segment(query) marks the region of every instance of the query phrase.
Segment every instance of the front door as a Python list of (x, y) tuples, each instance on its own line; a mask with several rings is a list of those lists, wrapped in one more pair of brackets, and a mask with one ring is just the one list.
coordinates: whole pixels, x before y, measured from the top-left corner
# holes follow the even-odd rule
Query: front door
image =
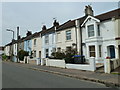
[(115, 50), (114, 46), (110, 46), (110, 58), (115, 58)]
[(39, 51), (39, 58), (41, 58), (41, 51)]

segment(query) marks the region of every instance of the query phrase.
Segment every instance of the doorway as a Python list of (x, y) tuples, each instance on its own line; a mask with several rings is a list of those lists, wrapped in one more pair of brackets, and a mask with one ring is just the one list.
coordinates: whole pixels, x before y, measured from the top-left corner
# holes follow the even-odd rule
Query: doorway
[(39, 51), (39, 58), (41, 58), (41, 51)]
[(108, 55), (111, 59), (114, 58), (115, 58), (115, 48), (112, 44), (111, 46), (108, 46)]

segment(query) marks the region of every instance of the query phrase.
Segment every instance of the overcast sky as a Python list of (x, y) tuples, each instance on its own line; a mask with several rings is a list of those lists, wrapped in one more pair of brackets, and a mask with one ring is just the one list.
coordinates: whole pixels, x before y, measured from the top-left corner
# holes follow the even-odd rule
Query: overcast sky
[[(83, 2), (74, 2), (76, 3), (70, 2), (50, 2), (35, 2), (37, 3), (31, 2), (2, 2), (2, 22), (0, 20), (0, 23), (2, 23), (2, 27), (0, 25), (0, 30), (2, 30), (2, 45), (4, 45), (10, 42), (12, 38), (12, 32), (10, 32), (6, 31), (7, 28), (15, 31), (15, 39), (16, 37), (16, 27), (19, 26), (20, 28), (20, 34), (22, 37), (26, 35), (27, 30), (33, 31), (32, 32), (32, 33), (40, 31), (43, 24), (44, 23), (47, 27), (47, 28), (51, 27), (53, 22), (53, 18), (56, 18), (60, 23), (61, 24), (71, 19), (72, 20), (78, 18), (82, 16), (84, 16), (84, 12), (85, 6), (91, 4), (92, 7), (94, 11), (94, 15), (99, 15), (99, 14), (107, 12), (118, 8), (118, 3), (116, 2)], [(1, 3), (0, 5), (1, 7)], [(0, 35), (1, 37), (1, 33)], [(1, 46), (1, 42), (0, 44)]]

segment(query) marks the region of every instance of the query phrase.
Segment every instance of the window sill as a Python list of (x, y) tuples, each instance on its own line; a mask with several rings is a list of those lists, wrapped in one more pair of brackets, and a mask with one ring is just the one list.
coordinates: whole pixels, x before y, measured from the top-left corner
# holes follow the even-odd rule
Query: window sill
[(74, 40), (72, 40), (67, 40), (64, 42), (70, 42)]

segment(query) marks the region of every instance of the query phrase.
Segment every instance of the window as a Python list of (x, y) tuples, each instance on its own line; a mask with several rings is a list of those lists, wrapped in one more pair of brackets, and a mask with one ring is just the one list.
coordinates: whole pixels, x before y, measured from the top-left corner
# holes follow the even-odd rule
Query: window
[(52, 52), (55, 52), (56, 50), (56, 48), (54, 48), (53, 47)]
[(54, 42), (54, 35), (52, 35), (52, 45)]
[(49, 36), (47, 34), (45, 37), (45, 44), (48, 44), (49, 42)]
[(34, 39), (34, 45), (36, 45), (36, 39)]
[(95, 57), (96, 56), (95, 53), (95, 46), (89, 46), (89, 49), (90, 57)]
[(66, 40), (71, 40), (71, 30), (67, 31), (66, 32)]
[(58, 33), (57, 34), (57, 42), (60, 42), (61, 40), (61, 36), (60, 32)]
[(34, 51), (34, 57), (36, 57), (36, 51)]
[(100, 25), (96, 26), (99, 28), (97, 28), (98, 32), (98, 36), (100, 36)]
[(57, 52), (61, 52), (61, 48), (59, 46), (57, 49)]
[(100, 49), (102, 49), (100, 44), (99, 47), (99, 57), (103, 56), (102, 55), (102, 50)]
[(50, 56), (49, 55), (49, 49), (47, 49), (45, 50), (46, 54), (46, 57)]
[(94, 36), (94, 25), (89, 25), (88, 28), (88, 37), (90, 37)]

